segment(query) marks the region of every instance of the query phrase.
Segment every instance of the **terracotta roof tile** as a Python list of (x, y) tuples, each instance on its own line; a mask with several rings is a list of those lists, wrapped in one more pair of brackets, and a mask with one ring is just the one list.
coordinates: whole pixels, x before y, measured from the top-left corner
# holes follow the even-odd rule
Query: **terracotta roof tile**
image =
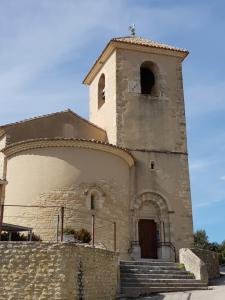
[(38, 141), (61, 141), (59, 140), (68, 141), (74, 141), (89, 142), (108, 146), (122, 150), (128, 153), (132, 156), (131, 152), (127, 148), (119, 146), (106, 142), (94, 139), (90, 139), (74, 138), (69, 138), (57, 137), (55, 138), (40, 138), (25, 140), (17, 142), (10, 144), (6, 144), (6, 147), (2, 150), (5, 150), (9, 148), (16, 146), (14, 145), (19, 145), (25, 143), (33, 142)]
[(136, 36), (124, 36), (126, 37), (122, 37), (112, 38), (111, 41), (117, 42), (121, 42), (125, 43), (138, 45), (150, 47), (159, 48), (164, 49), (171, 50), (188, 53), (188, 50), (182, 48), (178, 48), (170, 45), (151, 40)]
[(152, 48), (156, 48), (169, 51), (173, 51), (173, 52), (175, 56), (175, 53), (184, 58), (188, 55), (189, 51), (185, 49), (154, 41), (137, 36), (126, 36), (124, 37), (116, 37), (111, 39), (102, 51), (88, 72), (83, 80), (83, 83), (89, 85), (97, 72), (98, 72), (107, 56), (111, 54), (113, 50), (114, 49), (122, 43), (125, 44), (130, 45), (134, 45)]
[(74, 112), (70, 109), (66, 109), (66, 110), (55, 112), (39, 116), (35, 116), (30, 118), (18, 121), (6, 124), (0, 125), (0, 137), (1, 135), (1, 131), (3, 131), (9, 127), (14, 126), (19, 124), (33, 121), (44, 118), (51, 117), (57, 115), (63, 114), (66, 113), (70, 113), (74, 116), (79, 118), (86, 122), (90, 125), (95, 127), (104, 132), (105, 132), (105, 130), (97, 125), (82, 117)]

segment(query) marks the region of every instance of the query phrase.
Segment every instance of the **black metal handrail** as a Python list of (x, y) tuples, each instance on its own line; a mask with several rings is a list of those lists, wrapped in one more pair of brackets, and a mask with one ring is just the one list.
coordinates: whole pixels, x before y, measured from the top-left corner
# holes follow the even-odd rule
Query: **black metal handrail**
[(174, 245), (172, 244), (174, 243), (168, 242), (158, 242), (157, 244), (158, 248), (164, 247), (162, 246), (168, 247), (173, 250), (174, 254), (175, 263), (177, 260), (176, 249)]

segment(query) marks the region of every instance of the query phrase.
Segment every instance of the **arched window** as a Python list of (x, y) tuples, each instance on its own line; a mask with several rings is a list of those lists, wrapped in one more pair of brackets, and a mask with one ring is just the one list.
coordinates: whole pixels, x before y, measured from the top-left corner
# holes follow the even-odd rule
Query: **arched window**
[(90, 209), (93, 210), (95, 209), (96, 205), (95, 200), (96, 202), (96, 196), (93, 192), (90, 197)]
[(100, 77), (98, 84), (98, 109), (100, 109), (105, 102), (105, 76), (103, 73)]
[(89, 187), (88, 189), (84, 191), (84, 195), (86, 195), (86, 198), (85, 205), (88, 210), (97, 210), (102, 208), (105, 200), (105, 195), (103, 191), (97, 186), (91, 186), (93, 187)]
[(157, 86), (156, 79), (156, 67), (153, 63), (149, 62), (145, 62), (141, 65), (140, 70), (140, 76), (141, 90), (141, 94), (151, 95), (153, 96), (157, 96), (157, 89), (156, 84)]

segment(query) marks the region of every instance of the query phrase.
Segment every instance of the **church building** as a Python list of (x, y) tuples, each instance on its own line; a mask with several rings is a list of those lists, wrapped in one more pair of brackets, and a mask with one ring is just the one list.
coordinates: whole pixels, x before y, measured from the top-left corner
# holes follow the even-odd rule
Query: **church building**
[(91, 231), (92, 215), (96, 221), (95, 241), (101, 243), (110, 251), (113, 247), (113, 224), (116, 224), (116, 246), (121, 258), (138, 260), (142, 258), (173, 260), (180, 248), (190, 248), (193, 243), (193, 227), (188, 162), (185, 113), (182, 77), (182, 62), (188, 54), (187, 50), (156, 42), (133, 35), (111, 39), (88, 72), (83, 81), (89, 88), (89, 121), (70, 110), (54, 113), (0, 126), (0, 201), (4, 206), (3, 222), (29, 227), (45, 241), (55, 241), (57, 237), (57, 219), (60, 215), (58, 207), (65, 207), (64, 225), (77, 229), (84, 228)]

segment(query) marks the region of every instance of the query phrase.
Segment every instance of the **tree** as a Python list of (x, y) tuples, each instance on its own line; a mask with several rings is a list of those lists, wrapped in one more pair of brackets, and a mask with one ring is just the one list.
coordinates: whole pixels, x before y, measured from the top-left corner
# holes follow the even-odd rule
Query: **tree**
[(208, 237), (206, 233), (206, 231), (201, 229), (202, 230), (197, 230), (194, 234), (194, 244), (196, 248), (205, 249), (218, 253), (220, 265), (225, 263), (225, 239), (221, 244), (214, 242), (209, 242)]
[(208, 237), (205, 230), (197, 230), (194, 234), (194, 243), (195, 247), (201, 248), (203, 249), (207, 249), (209, 245)]

